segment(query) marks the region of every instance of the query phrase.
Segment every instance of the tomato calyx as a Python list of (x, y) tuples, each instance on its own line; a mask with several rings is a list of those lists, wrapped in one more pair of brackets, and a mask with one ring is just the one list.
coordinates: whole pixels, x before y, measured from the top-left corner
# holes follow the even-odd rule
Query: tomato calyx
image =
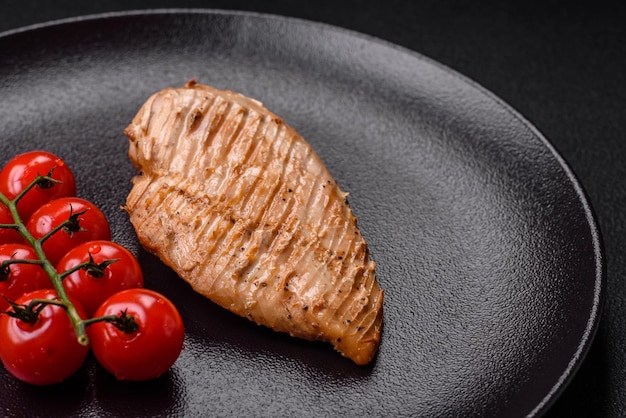
[(91, 278), (98, 279), (103, 277), (107, 267), (116, 262), (120, 261), (120, 258), (112, 259), (106, 259), (100, 263), (96, 263), (93, 258), (91, 252), (88, 252), (89, 260), (85, 262), (78, 264), (72, 268), (67, 270), (60, 274), (61, 279), (65, 279), (64, 278), (79, 270), (84, 270)]
[(52, 187), (56, 184), (60, 184), (64, 182), (57, 179), (51, 178), (55, 168), (54, 166), (48, 173), (48, 174), (43, 176), (38, 174), (33, 181), (18, 194), (14, 199), (15, 202), (19, 201), (25, 194), (29, 192), (32, 188), (37, 187), (41, 189), (48, 189)]
[(88, 209), (75, 213), (73, 213), (72, 205), (70, 203), (70, 213), (69, 217), (67, 221), (61, 224), (63, 229), (66, 233), (70, 234), (70, 236), (79, 231), (84, 230), (80, 224), (80, 216), (86, 213)]
[(103, 278), (105, 269), (110, 265), (120, 260), (121, 259), (109, 259), (105, 260), (100, 263), (96, 263), (93, 258), (92, 254), (89, 251), (89, 261), (85, 263), (81, 268), (87, 272), (91, 277), (96, 278)]
[(62, 181), (52, 178), (53, 173), (57, 166), (53, 166), (49, 171), (47, 175), (43, 176), (39, 175), (36, 178), (34, 182), (37, 187), (41, 189), (48, 189), (52, 187), (56, 184), (64, 183)]
[(8, 280), (10, 276), (11, 271), (10, 269), (10, 265), (3, 262), (1, 266), (0, 267), (0, 282), (2, 282)]
[(140, 328), (138, 323), (132, 315), (128, 314), (127, 309), (125, 309), (117, 315), (110, 315), (97, 317), (90, 320), (85, 321), (87, 325), (97, 322), (106, 322), (111, 324), (121, 331), (126, 334), (131, 334), (137, 332)]
[(133, 316), (128, 314), (126, 310), (120, 312), (120, 314), (116, 316), (112, 319), (107, 322), (109, 322), (121, 331), (127, 334), (131, 334), (139, 330), (139, 325)]
[(58, 225), (47, 233), (47, 234), (40, 238), (40, 241), (43, 243), (54, 235), (59, 231), (62, 230), (71, 236), (75, 233), (81, 231), (86, 231), (80, 224), (81, 219), (80, 216), (86, 213), (88, 209), (79, 212), (73, 213), (72, 205), (70, 203), (70, 213), (68, 219)]
[(10, 278), (11, 272), (10, 265), (15, 264), (31, 264), (42, 265), (41, 260), (16, 259), (11, 258), (10, 260), (6, 260), (0, 263), (0, 282), (8, 280)]
[(36, 323), (42, 310), (48, 305), (57, 305), (63, 307), (65, 310), (65, 305), (57, 299), (34, 299), (26, 305), (17, 304), (5, 297), (5, 299), (13, 310), (4, 311), (3, 313), (31, 325)]

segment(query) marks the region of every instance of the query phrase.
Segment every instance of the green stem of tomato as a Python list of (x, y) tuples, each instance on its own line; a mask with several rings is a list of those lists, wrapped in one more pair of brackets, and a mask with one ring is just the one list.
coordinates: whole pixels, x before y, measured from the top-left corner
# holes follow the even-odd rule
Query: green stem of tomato
[(39, 239), (40, 243), (42, 244), (53, 235), (55, 234), (62, 229), (63, 229), (67, 221), (64, 222), (56, 226), (50, 231), (45, 235)]
[(61, 281), (63, 281), (66, 277), (79, 270), (83, 269), (91, 264), (90, 262), (83, 262), (61, 273), (57, 273)]
[[(39, 175), (13, 199), (14, 203), (18, 201), (27, 193), (33, 188), (39, 184), (45, 184), (52, 185), (55, 183), (60, 183), (60, 181), (55, 179), (51, 177), (54, 168), (47, 174), (49, 175), (43, 176)], [(46, 186), (45, 188), (50, 187)]]
[[(56, 268), (50, 262), (43, 251), (42, 244), (52, 234), (48, 234), (40, 239), (35, 239), (25, 226), (17, 210), (17, 203), (25, 194), (29, 190), (42, 180), (46, 180), (57, 181), (47, 176), (38, 176), (26, 189), (12, 200), (7, 198), (4, 194), (0, 192), (0, 201), (7, 206), (15, 222), (15, 225), (2, 225), (2, 226), (16, 229), (20, 234), (32, 247), (40, 260), (40, 265), (49, 277), (58, 296), (60, 301), (55, 304), (60, 304), (64, 307), (67, 314), (73, 325), (79, 344), (86, 346), (90, 343), (86, 331), (86, 321), (81, 318), (75, 306), (70, 300), (62, 283), (63, 276), (57, 272)], [(56, 232), (61, 228), (55, 228)]]
[(57, 272), (55, 267), (49, 262), (43, 251), (42, 245), (42, 241), (34, 239), (30, 233), (27, 231), (28, 236), (24, 235), (24, 237), (32, 246), (38, 256), (42, 261), (42, 267), (50, 278), (60, 300), (61, 300), (72, 323), (79, 343), (86, 346), (89, 342), (84, 321), (80, 316), (74, 304), (70, 301), (66, 291), (62, 283), (62, 279)]

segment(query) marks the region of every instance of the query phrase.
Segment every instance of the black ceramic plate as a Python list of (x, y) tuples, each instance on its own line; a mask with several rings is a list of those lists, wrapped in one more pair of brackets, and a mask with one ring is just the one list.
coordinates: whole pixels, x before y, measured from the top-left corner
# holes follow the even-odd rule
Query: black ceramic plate
[[(388, 415), (447, 416), (536, 415), (545, 411), (575, 373), (593, 338), (602, 304), (604, 260), (592, 211), (577, 180), (556, 151), (527, 121), (496, 97), (458, 74), (415, 53), (364, 36), (328, 26), (278, 17), (193, 11), (99, 16), (18, 30), (0, 35), (0, 114), (2, 163), (18, 152), (41, 147), (63, 156), (78, 174), (79, 194), (100, 204), (112, 221), (115, 239), (132, 247), (145, 269), (147, 286), (167, 294), (178, 306), (186, 322), (186, 348), (170, 373), (147, 384), (118, 383), (91, 359), (77, 375), (58, 387), (40, 388), (22, 384), (0, 372), (1, 414), (124, 416), (193, 415), (333, 416)], [(126, 157), (127, 141), (122, 132), (148, 95), (165, 87), (182, 85), (190, 78), (222, 88), (233, 89), (259, 99), (311, 142), (343, 189), (350, 192), (350, 202), (378, 266), (378, 279), (386, 291), (384, 333), (378, 356), (370, 366), (358, 367), (323, 345), (291, 339), (234, 316), (197, 295), (157, 260), (141, 250), (121, 206), (135, 171)]]

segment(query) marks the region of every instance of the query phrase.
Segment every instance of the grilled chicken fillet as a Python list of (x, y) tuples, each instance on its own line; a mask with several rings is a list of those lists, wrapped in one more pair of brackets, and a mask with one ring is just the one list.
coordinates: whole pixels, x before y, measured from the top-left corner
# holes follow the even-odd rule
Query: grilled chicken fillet
[(133, 187), (127, 198), (126, 207), (141, 244), (158, 257), (196, 290), (224, 308), (274, 330), (309, 340), (321, 340), (331, 343), (337, 351), (360, 365), (369, 363), (377, 351), (382, 327), (383, 295), (375, 276), (375, 262), (370, 259), (366, 243), (342, 192), (310, 145), (290, 127), (256, 101), (234, 92), (220, 90), (191, 81), (181, 88), (167, 88), (150, 97), (125, 131), (130, 140), (129, 156), (139, 173), (133, 180)]

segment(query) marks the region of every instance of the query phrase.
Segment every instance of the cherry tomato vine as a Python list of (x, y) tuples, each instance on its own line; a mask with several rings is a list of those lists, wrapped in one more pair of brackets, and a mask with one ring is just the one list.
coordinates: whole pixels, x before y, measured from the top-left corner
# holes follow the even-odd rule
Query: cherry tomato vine
[[(1, 224), (0, 228), (15, 229), (33, 249), (39, 260), (29, 262), (40, 265), (51, 280), (52, 284), (58, 295), (59, 301), (53, 301), (45, 300), (38, 301), (40, 306), (50, 303), (54, 303), (63, 306), (69, 317), (75, 330), (78, 342), (85, 346), (89, 344), (89, 338), (85, 329), (86, 325), (84, 320), (80, 317), (74, 304), (70, 301), (62, 282), (62, 275), (58, 274), (55, 267), (48, 259), (43, 250), (43, 244), (64, 227), (75, 228), (77, 223), (77, 219), (69, 218), (58, 225), (47, 234), (37, 239), (34, 238), (23, 222), (18, 210), (17, 206), (19, 202), (29, 191), (35, 187), (49, 188), (51, 184), (55, 184), (58, 181), (51, 177), (51, 173), (44, 175), (37, 175), (34, 180), (12, 199), (8, 199), (4, 194), (0, 192), (0, 202), (4, 204), (9, 210), (15, 222), (14, 224)], [(37, 304), (36, 302), (26, 307), (13, 307), (21, 311), (32, 311)]]
[[(0, 345), (0, 359), (11, 374), (26, 382), (41, 385), (60, 382), (68, 377), (81, 366), (90, 347), (101, 365), (120, 379), (146, 380), (158, 377), (171, 367), (181, 352), (184, 334), (182, 320), (174, 305), (162, 295), (143, 287), (143, 277), (140, 266), (130, 251), (112, 241), (108, 222), (100, 210), (89, 201), (75, 197), (76, 184), (73, 174), (60, 158), (47, 152), (34, 151), (16, 157), (0, 171), (0, 306), (0, 330), (2, 341)], [(52, 322), (57, 330), (44, 341), (32, 331), (46, 322)], [(68, 333), (58, 329), (72, 329), (74, 343), (68, 342)], [(71, 362), (56, 358), (59, 352), (68, 357), (73, 357)], [(176, 325), (166, 333), (159, 330)], [(42, 275), (50, 279), (44, 284)], [(48, 346), (35, 347), (37, 342)], [(66, 368), (57, 365), (72, 363)], [(25, 354), (33, 346), (35, 351)]]

